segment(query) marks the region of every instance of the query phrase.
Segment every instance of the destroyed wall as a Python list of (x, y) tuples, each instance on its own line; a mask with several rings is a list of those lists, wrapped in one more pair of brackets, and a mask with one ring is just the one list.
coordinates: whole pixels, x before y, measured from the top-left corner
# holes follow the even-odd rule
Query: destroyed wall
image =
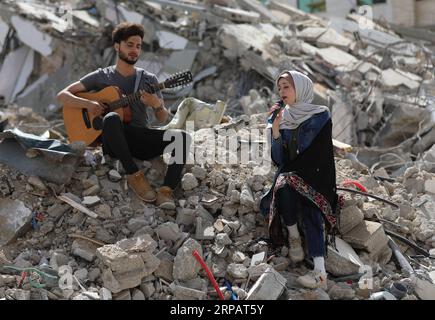
[(101, 47), (107, 46), (107, 38), (101, 37), (105, 31), (104, 27), (86, 11), (76, 10), (72, 13), (77, 29), (72, 32), (69, 25), (73, 21), (60, 18), (57, 14), (66, 14), (66, 12), (59, 11), (64, 7), (59, 7), (11, 1), (2, 4), (0, 13), (2, 21), (3, 33), (7, 35), (2, 42), (1, 51), (4, 61), (1, 71), (0, 93), (3, 97), (6, 104), (15, 103), (22, 106), (28, 106), (47, 117), (51, 117), (60, 110), (55, 98), (59, 91), (88, 72), (103, 64), (100, 57)]
[[(20, 88), (5, 87), (9, 95), (28, 93), (27, 105), (16, 100), (3, 106), (0, 116), (10, 121), (6, 129), (17, 127), (40, 136), (66, 142), (60, 111), (49, 105), (55, 102), (51, 85), (66, 80), (65, 72), (75, 79), (97, 67), (112, 64), (115, 58), (109, 41), (110, 30), (120, 19), (143, 23), (147, 31), (139, 65), (157, 74), (160, 80), (177, 71), (188, 68), (194, 75), (194, 85), (165, 93), (165, 101), (175, 112), (182, 99), (189, 96), (203, 101), (187, 100), (195, 106), (218, 105), (217, 99), (226, 102), (225, 121), (206, 125), (194, 131), (196, 152), (210, 151), (209, 142), (223, 137), (237, 137), (237, 151), (215, 150), (230, 157), (239, 157), (242, 149), (268, 146), (266, 136), (251, 138), (248, 129), (264, 130), (269, 106), (278, 98), (274, 92), (274, 79), (281, 69), (296, 69), (310, 76), (315, 82), (315, 101), (331, 107), (334, 124), (334, 138), (354, 147), (334, 141), (338, 183), (345, 198), (336, 248), (330, 247), (326, 265), (329, 275), (328, 290), (306, 290), (297, 285), (296, 278), (309, 270), (309, 264), (293, 265), (288, 257), (288, 247), (274, 248), (268, 243), (267, 224), (258, 209), (260, 198), (272, 185), (275, 167), (268, 172), (258, 172), (258, 161), (240, 165), (196, 164), (185, 166), (180, 187), (175, 191), (176, 210), (165, 210), (143, 203), (128, 189), (124, 173), (118, 160), (103, 158), (101, 147), (89, 150), (74, 146), (79, 156), (54, 162), (34, 150), (25, 150), (12, 139), (0, 138), (0, 147), (16, 146), (0, 163), (0, 218), (8, 223), (0, 225), (0, 299), (71, 299), (78, 300), (101, 299), (219, 299), (218, 294), (193, 254), (197, 251), (219, 283), (220, 291), (227, 300), (235, 293), (239, 299), (356, 299), (435, 299), (433, 262), (435, 242), (434, 208), (435, 204), (435, 153), (433, 133), (433, 55), (426, 42), (405, 40), (385, 26), (376, 23), (373, 29), (358, 29), (358, 15), (332, 23), (273, 0), (267, 8), (256, 1), (188, 1), (119, 2), (107, 1), (71, 1), (77, 8), (72, 17), (77, 29), (63, 30), (54, 7), (48, 3), (36, 10), (28, 3), (0, 7), (3, 21), (12, 24), (12, 17), (19, 16), (42, 41), (26, 41), (26, 35), (17, 33), (8, 50), (25, 62), (26, 69), (16, 75)], [(160, 157), (149, 161), (137, 161), (154, 187), (162, 184), (165, 165)], [(18, 157), (23, 163), (54, 170), (45, 177), (15, 168)], [(371, 289), (365, 289), (361, 268), (372, 270)], [(390, 287), (398, 283), (406, 287), (406, 294), (394, 296)], [(72, 176), (59, 182), (54, 167), (62, 168)], [(368, 189), (366, 194), (358, 194), (349, 179)], [(37, 279), (20, 281), (24, 269)], [(49, 35), (53, 41), (47, 46), (43, 40)], [(46, 57), (41, 49), (53, 51)], [(225, 284), (225, 280), (231, 281), (231, 291)], [(269, 158), (263, 164), (272, 166)]]

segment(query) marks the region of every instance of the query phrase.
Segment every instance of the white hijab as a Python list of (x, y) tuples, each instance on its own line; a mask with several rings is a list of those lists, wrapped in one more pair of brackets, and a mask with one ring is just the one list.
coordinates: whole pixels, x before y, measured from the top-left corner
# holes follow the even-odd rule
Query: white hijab
[[(297, 71), (285, 71), (281, 73), (280, 77), (286, 73), (290, 74), (294, 82), (296, 99), (294, 103), (290, 105), (286, 105), (282, 114), (282, 117), (279, 128), (282, 129), (295, 129), (302, 123), (314, 115), (329, 110), (328, 107), (319, 105), (311, 104), (314, 97), (313, 82), (305, 75)], [(272, 124), (268, 124), (267, 128), (271, 128)]]

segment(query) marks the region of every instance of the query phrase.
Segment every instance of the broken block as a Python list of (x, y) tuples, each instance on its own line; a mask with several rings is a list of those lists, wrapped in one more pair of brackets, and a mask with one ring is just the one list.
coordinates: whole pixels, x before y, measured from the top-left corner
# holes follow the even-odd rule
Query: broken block
[(173, 271), (173, 278), (180, 280), (186, 280), (195, 278), (202, 267), (193, 255), (193, 253), (196, 249), (201, 257), (203, 253), (202, 247), (199, 243), (192, 239), (188, 239), (178, 251), (176, 256), (174, 260)]
[(26, 224), (28, 227), (32, 216), (32, 211), (26, 207), (24, 203), (18, 200), (14, 200), (6, 198), (4, 199), (0, 199), (0, 246), (5, 245), (14, 239), (22, 233), (26, 228)]
[(343, 276), (358, 273), (360, 268), (363, 264), (360, 259), (358, 255), (351, 246), (340, 238), (335, 238), (337, 251), (332, 246), (328, 246), (328, 254), (325, 260), (325, 266), (327, 271), (335, 276)]
[(96, 255), (97, 246), (87, 241), (79, 239), (77, 239), (73, 242), (72, 247), (72, 253), (77, 256), (89, 262), (91, 262), (95, 259)]
[(248, 293), (246, 300), (277, 300), (281, 295), (285, 288), (287, 281), (283, 276), (271, 267), (267, 269), (257, 281)]
[(166, 241), (170, 240), (171, 241), (175, 241), (180, 237), (181, 233), (177, 224), (172, 222), (167, 222), (158, 226), (156, 232), (158, 236), (162, 239)]
[(380, 223), (368, 221), (364, 221), (343, 236), (343, 240), (347, 242), (355, 248), (360, 249), (364, 249), (370, 252), (375, 251), (384, 246), (388, 243), (388, 239), (384, 231), (383, 227)]
[(340, 220), (339, 228), (340, 234), (345, 234), (347, 233), (362, 222), (364, 218), (364, 215), (362, 211), (356, 206), (348, 206), (343, 209), (341, 213)]

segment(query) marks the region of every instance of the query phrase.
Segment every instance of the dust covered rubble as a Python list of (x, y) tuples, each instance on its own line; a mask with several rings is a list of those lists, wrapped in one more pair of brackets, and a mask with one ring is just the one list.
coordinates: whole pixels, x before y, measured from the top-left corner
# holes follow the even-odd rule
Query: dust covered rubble
[[(433, 186), (434, 174), (410, 168), (394, 182), (376, 178), (364, 167), (356, 167), (352, 161), (336, 154), (337, 180), (339, 185), (350, 179), (360, 182), (370, 193), (392, 201), (398, 205), (398, 209), (386, 203), (353, 193), (345, 193), (345, 202), (340, 221), (340, 235), (337, 239), (337, 249), (330, 247), (326, 265), (330, 278), (327, 292), (308, 290), (298, 287), (295, 278), (309, 269), (309, 264), (293, 265), (288, 257), (288, 247), (272, 248), (267, 241), (267, 224), (257, 208), (260, 198), (272, 183), (274, 168), (267, 174), (257, 175), (253, 170), (256, 164), (240, 165), (186, 165), (180, 187), (176, 190), (177, 208), (172, 211), (165, 211), (149, 204), (145, 205), (126, 188), (125, 179), (120, 169), (121, 180), (114, 182), (109, 173), (119, 167), (115, 161), (98, 164), (94, 169), (83, 160), (68, 185), (57, 185), (38, 178), (26, 176), (4, 165), (0, 167), (1, 179), (7, 179), (12, 192), (0, 199), (0, 213), (3, 219), (10, 219), (19, 209), (23, 216), (22, 227), (14, 229), (10, 224), (2, 225), (0, 235), (11, 234), (10, 239), (2, 243), (0, 297), (4, 299), (217, 299), (218, 297), (204, 271), (193, 255), (194, 250), (203, 258), (220, 285), (226, 299), (231, 299), (232, 292), (242, 299), (367, 299), (371, 293), (388, 290), (393, 282), (401, 281), (405, 283), (410, 276), (397, 265), (388, 243), (387, 230), (402, 235), (428, 252), (435, 246), (435, 227), (433, 223), (434, 190)], [(239, 123), (225, 124), (197, 131), (201, 137), (206, 132), (215, 136), (224, 126), (231, 126), (243, 142), (245, 124), (250, 123), (253, 128), (263, 129), (267, 113), (250, 117), (242, 116)], [(58, 277), (59, 283), (50, 282), (42, 276), (36, 281), (47, 284), (46, 288), (36, 288), (26, 281), (18, 288), (19, 275), (11, 266), (18, 268), (34, 267)], [(154, 186), (161, 183), (165, 165), (162, 158), (139, 163)], [(61, 194), (83, 205), (96, 214), (98, 218), (93, 218), (55, 197)], [(360, 289), (361, 268), (371, 267), (373, 290)], [(414, 268), (431, 268), (430, 258), (409, 259)], [(418, 256), (413, 249), (396, 240), (405, 256)], [(417, 293), (410, 287), (405, 299), (418, 299)], [(94, 151), (97, 163), (101, 163), (101, 148)], [(204, 147), (206, 142), (199, 139), (196, 143), (198, 148)], [(230, 281), (233, 292), (227, 289), (223, 280)]]

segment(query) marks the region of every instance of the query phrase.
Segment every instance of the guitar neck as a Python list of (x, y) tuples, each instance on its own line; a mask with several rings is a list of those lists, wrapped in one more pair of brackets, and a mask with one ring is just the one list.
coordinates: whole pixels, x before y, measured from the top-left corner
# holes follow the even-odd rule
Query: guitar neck
[[(108, 105), (110, 111), (113, 111), (119, 108), (124, 107), (130, 106), (130, 105), (139, 101), (141, 96), (140, 92), (138, 90), (138, 92), (125, 96), (109, 104)], [(155, 84), (151, 84), (149, 85), (151, 93), (155, 93), (157, 89), (158, 90), (161, 90), (165, 88), (165, 86), (164, 82), (163, 82)]]

